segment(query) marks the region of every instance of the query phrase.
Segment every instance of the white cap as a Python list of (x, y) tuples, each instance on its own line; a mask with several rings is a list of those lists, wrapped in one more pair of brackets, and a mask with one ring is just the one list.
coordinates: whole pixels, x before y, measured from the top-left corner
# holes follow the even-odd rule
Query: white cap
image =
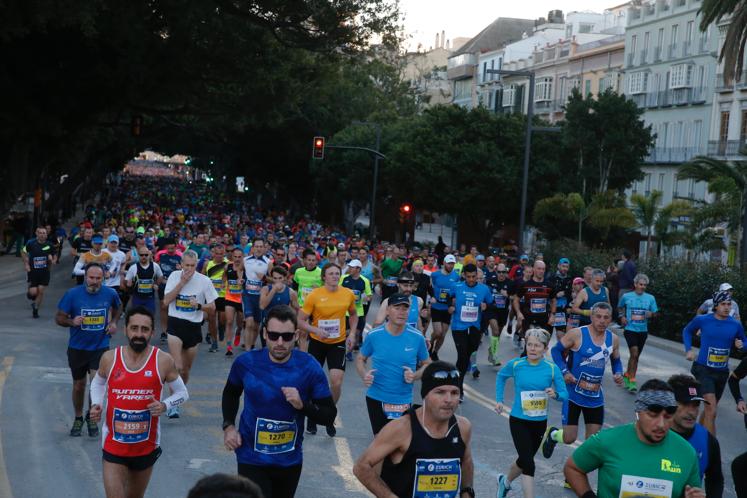
[(455, 263), (457, 262), (455, 256), (451, 254), (447, 255), (446, 255), (444, 259), (444, 263)]
[(730, 284), (725, 282), (726, 283), (722, 283), (719, 287), (719, 291), (726, 291), (734, 289), (732, 288), (734, 287)]
[(362, 263), (357, 259), (353, 259), (346, 265), (349, 267), (353, 267), (362, 268)]
[(339, 242), (337, 245), (337, 248), (340, 249), (345, 249), (345, 244), (343, 242)]

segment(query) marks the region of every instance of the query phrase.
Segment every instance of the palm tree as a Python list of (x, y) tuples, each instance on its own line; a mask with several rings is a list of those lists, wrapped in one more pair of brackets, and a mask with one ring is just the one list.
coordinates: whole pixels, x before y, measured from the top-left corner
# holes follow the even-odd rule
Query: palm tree
[(729, 83), (735, 79), (739, 80), (743, 67), (745, 43), (747, 43), (747, 2), (740, 0), (704, 0), (700, 12), (702, 16), (700, 27), (701, 31), (705, 31), (711, 24), (718, 23), (723, 18), (731, 17), (719, 58), (719, 62), (723, 62), (725, 82)]
[(646, 232), (647, 240), (647, 244), (646, 259), (651, 255), (651, 249), (654, 226), (656, 222), (659, 211), (658, 205), (663, 195), (661, 191), (655, 190), (648, 196), (644, 196), (640, 194), (634, 194), (630, 197), (631, 209), (640, 229)]
[(697, 210), (698, 224), (708, 221), (713, 225), (720, 222), (726, 221), (730, 231), (736, 234), (741, 228), (740, 262), (743, 266), (747, 261), (747, 206), (744, 201), (747, 197), (747, 161), (724, 161), (702, 156), (698, 156), (679, 167), (678, 178), (707, 182), (709, 193), (714, 194), (716, 198), (715, 202), (705, 206), (701, 209)]

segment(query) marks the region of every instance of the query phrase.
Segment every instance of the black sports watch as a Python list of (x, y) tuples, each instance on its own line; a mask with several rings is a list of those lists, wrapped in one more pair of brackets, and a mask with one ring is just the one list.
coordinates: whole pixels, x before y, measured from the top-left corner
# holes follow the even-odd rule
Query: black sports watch
[(460, 490), (460, 495), (466, 493), (471, 497), (469, 498), (475, 498), (475, 492), (473, 488), (471, 487), (462, 487)]

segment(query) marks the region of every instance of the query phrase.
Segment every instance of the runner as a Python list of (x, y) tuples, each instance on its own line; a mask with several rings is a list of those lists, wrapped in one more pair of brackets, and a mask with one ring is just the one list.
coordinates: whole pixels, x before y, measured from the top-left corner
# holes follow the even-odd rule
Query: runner
[[(69, 328), (70, 334), (67, 353), (69, 366), (73, 380), (72, 399), (75, 415), (73, 426), (70, 431), (70, 436), (77, 437), (81, 436), (83, 421), (83, 411), (87, 381), (86, 376), (93, 378), (103, 355), (109, 348), (110, 337), (117, 331), (117, 321), (121, 312), (121, 302), (116, 292), (110, 288), (103, 286), (104, 268), (95, 262), (85, 268), (85, 284), (68, 289), (59, 302), (55, 318), (56, 325)], [(88, 434), (92, 437), (99, 435), (98, 426), (90, 419), (88, 411), (86, 417)]]
[[(293, 348), (298, 338), (296, 314), (289, 306), (279, 305), (270, 310), (262, 332), (268, 345), (267, 349), (253, 350), (241, 355), (234, 361), (223, 391), (222, 400), (224, 443), (226, 448), (236, 453), (239, 474), (250, 479), (261, 487), (265, 498), (290, 498), (294, 496), (301, 474), (303, 457), (302, 452), (304, 417), (314, 424), (331, 425), (334, 421), (337, 411), (323, 371), (318, 362), (308, 354)], [(234, 425), (242, 393), (245, 397), (238, 430)]]
[(263, 238), (255, 237), (252, 246), (250, 255), (244, 259), (244, 264), (246, 280), (243, 297), (244, 331), (242, 337), (242, 346), (246, 349), (254, 349), (261, 320), (261, 309), (259, 305), (260, 292), (264, 281), (272, 266), (270, 258), (266, 254), (268, 248)]
[[(482, 313), (493, 300), (492, 293), (488, 286), (477, 282), (477, 267), (473, 264), (468, 264), (463, 267), (464, 282), (458, 283), (451, 288), (450, 295), (452, 301), (449, 312), (453, 314), (452, 325), (452, 336), (457, 352), (457, 360), (456, 365), (461, 374), (460, 387), (462, 391), (461, 400), (463, 400), (463, 387), (464, 378), (471, 364), (475, 364), (472, 355), (478, 350), (482, 336), (480, 326)], [(480, 371), (475, 367), (471, 372), (475, 379), (479, 377)]]
[[(401, 417), (412, 406), (412, 385), (414, 381), (420, 379), (424, 368), (431, 362), (423, 335), (420, 331), (406, 323), (411, 305), (411, 297), (402, 293), (396, 293), (387, 298), (386, 313), (386, 323), (373, 329), (367, 335), (355, 362), (356, 370), (368, 389), (366, 395), (366, 403), (372, 430), (375, 436), (388, 423)], [(368, 369), (367, 360), (372, 359), (371, 369)]]
[(155, 303), (154, 299), (156, 295), (155, 290), (156, 286), (165, 285), (164, 277), (160, 266), (156, 263), (150, 260), (150, 251), (145, 247), (138, 248), (138, 256), (139, 262), (131, 266), (125, 276), (125, 284), (127, 289), (134, 290), (132, 301), (132, 307), (144, 306), (155, 315)]
[(571, 312), (580, 316), (580, 325), (589, 325), (591, 322), (591, 310), (596, 303), (603, 302), (610, 304), (608, 289), (603, 285), (606, 279), (606, 275), (604, 271), (599, 269), (594, 269), (591, 273), (591, 283), (579, 292), (573, 302), (571, 308)]
[(431, 348), (430, 355), (432, 360), (438, 361), (438, 352), (442, 345), (451, 321), (451, 315), (449, 311), (451, 287), (461, 280), (459, 275), (453, 271), (456, 259), (453, 255), (446, 255), (444, 258), (443, 267), (431, 275), (433, 291), (433, 297), (431, 301), (430, 312), (433, 329), (431, 335)]
[[(399, 294), (403, 294), (409, 298), (410, 302), (409, 310), (406, 324), (411, 327), (422, 332), (420, 321), (422, 315), (422, 311), (424, 304), (421, 298), (413, 293), (416, 285), (414, 276), (411, 272), (404, 270), (398, 277), (397, 281)], [(382, 300), (376, 317), (372, 327), (378, 327), (385, 323), (388, 313), (388, 298)]]
[(118, 294), (123, 302), (124, 301), (125, 287), (123, 284), (123, 280), (126, 273), (125, 270), (126, 256), (119, 248), (119, 236), (112, 234), (107, 239), (107, 247), (102, 250), (111, 255), (111, 262), (109, 268), (109, 276), (105, 281), (104, 285), (113, 288)]
[(654, 296), (645, 292), (650, 280), (645, 274), (640, 273), (635, 276), (633, 282), (634, 288), (633, 292), (628, 292), (622, 295), (618, 304), (620, 322), (624, 329), (624, 335), (628, 346), (629, 354), (627, 369), (623, 378), (625, 388), (632, 392), (637, 392), (636, 375), (639, 358), (647, 339), (648, 333), (648, 321), (653, 318), (658, 311), (658, 307)]
[[(727, 292), (731, 296), (732, 306), (729, 315), (739, 321), (741, 321), (738, 303), (733, 298), (733, 287), (728, 283), (726, 282), (719, 285), (718, 292)], [(714, 306), (713, 299), (709, 298), (703, 302), (697, 311), (697, 315), (706, 314), (710, 314), (714, 313)]]
[(568, 306), (572, 301), (573, 288), (572, 287), (573, 277), (568, 273), (570, 268), (570, 260), (567, 258), (561, 258), (558, 263), (556, 272), (552, 274), (549, 280), (556, 293), (556, 308), (555, 319), (553, 326), (556, 334), (560, 338), (565, 333), (567, 325), (567, 317), (566, 310)]
[[(508, 273), (505, 264), (501, 263), (495, 267), (495, 272), (491, 272), (486, 275), (486, 285), (490, 288), (492, 296), (492, 301), (485, 311), (484, 318), (488, 323), (490, 331), (490, 345), (488, 351), (488, 362), (495, 366), (500, 366), (501, 362), (498, 359), (498, 350), (501, 333), (508, 321), (509, 301), (509, 289), (511, 282), (507, 277)], [(488, 256), (488, 269), (491, 263), (491, 258), (494, 262), (494, 256)]]
[[(566, 479), (577, 496), (586, 498), (597, 497), (636, 497), (641, 496), (664, 497), (704, 498), (705, 494), (701, 488), (697, 457), (694, 450), (687, 442), (669, 431), (677, 407), (672, 388), (666, 383), (657, 379), (651, 379), (642, 385), (635, 403), (636, 422), (605, 430), (586, 440), (565, 463), (564, 471)], [(594, 494), (589, 483), (588, 474), (598, 469), (598, 490)]]
[(511, 489), (511, 483), (522, 474), (522, 490), (524, 498), (534, 498), (534, 477), (535, 471), (534, 456), (541, 445), (547, 425), (548, 399), (564, 401), (569, 397), (561, 372), (555, 364), (544, 357), (547, 350), (550, 336), (545, 330), (538, 328), (531, 328), (526, 333), (527, 356), (512, 359), (499, 373), (496, 379), (496, 402), (495, 411), (500, 415), (504, 409), (504, 390), (506, 381), (512, 377), (514, 381), (514, 399), (509, 420), (511, 435), (519, 457), (507, 473), (498, 475), (498, 498), (504, 498)]
[[(223, 274), (223, 281), (222, 286), (225, 290), (225, 337), (226, 351), (225, 355), (229, 357), (233, 355), (234, 338), (237, 331), (238, 322), (243, 314), (242, 295), (245, 284), (244, 253), (240, 247), (236, 247), (231, 251), (230, 258), (230, 262)], [(218, 349), (217, 344), (210, 346), (209, 352), (214, 352)]]
[[(353, 471), (358, 480), (376, 497), (413, 497), (474, 498), (473, 480), (474, 468), (470, 444), (472, 428), (470, 422), (464, 417), (454, 415), (459, 403), (459, 389), (460, 375), (454, 365), (436, 360), (423, 370), (421, 390), (423, 406), (415, 405), (398, 419), (386, 424), (356, 462)], [(376, 470), (383, 465), (381, 477)]]
[(27, 276), (28, 287), (27, 294), (28, 299), (32, 301), (31, 304), (33, 318), (39, 318), (39, 309), (42, 302), (45, 289), (49, 285), (51, 273), (50, 269), (51, 265), (56, 263), (57, 259), (52, 246), (47, 239), (48, 235), (46, 229), (38, 226), (35, 232), (36, 238), (29, 240), (24, 246), (21, 252), (22, 259)]
[(104, 279), (108, 279), (110, 276), (111, 255), (108, 253), (103, 251), (103, 244), (104, 240), (102, 234), (94, 234), (91, 240), (92, 247), (89, 251), (82, 254), (78, 260), (72, 273), (77, 277), (80, 277), (79, 282), (79, 286), (83, 281), (85, 269), (89, 264), (94, 263), (100, 264), (104, 271)]
[(668, 379), (667, 383), (672, 387), (677, 403), (677, 410), (673, 417), (671, 430), (686, 439), (695, 450), (697, 454), (701, 481), (705, 478), (704, 485), (706, 496), (719, 498), (723, 495), (724, 481), (721, 463), (721, 452), (718, 440), (697, 422), (701, 402), (706, 402), (699, 392), (701, 386), (696, 379), (689, 375), (674, 375)]
[(431, 272), (426, 273), (424, 267), (423, 259), (416, 259), (412, 265), (412, 271), (416, 285), (413, 293), (422, 299), (424, 304), (420, 313), (420, 322), (419, 327), (423, 332), (427, 331), (430, 324), (430, 320), (427, 303), (429, 303), (430, 299), (433, 295), (433, 289), (431, 283)]
[(158, 298), (161, 303), (160, 315), (161, 333), (161, 343), (164, 344), (167, 340), (167, 336), (166, 332), (167, 328), (168, 308), (164, 302), (165, 286), (166, 282), (173, 271), (181, 269), (182, 252), (176, 249), (175, 239), (167, 239), (164, 245), (164, 249), (155, 255), (155, 261), (160, 267), (163, 274), (163, 280), (158, 286)]
[[(731, 304), (731, 294), (727, 291), (720, 291), (713, 296), (714, 310), (713, 314), (698, 315), (683, 329), (683, 341), (687, 361), (693, 361), (690, 373), (700, 382), (704, 399), (708, 402), (705, 406), (699, 421), (711, 434), (716, 435), (716, 429), (715, 422), (718, 403), (722, 395), (729, 376), (728, 361), (732, 345), (742, 350), (746, 340), (744, 330), (740, 322), (730, 316)], [(696, 359), (695, 352), (691, 350), (693, 334), (700, 329), (700, 348)]]
[[(362, 343), (362, 335), (366, 322), (366, 305), (370, 303), (373, 293), (370, 281), (365, 277), (361, 275), (362, 263), (357, 259), (353, 259), (347, 264), (348, 274), (341, 277), (340, 285), (351, 290), (354, 294), (356, 298), (356, 311), (358, 318), (357, 327), (355, 331), (355, 337), (354, 350), (358, 349)], [(352, 362), (352, 352), (348, 352), (347, 360)]]
[[(614, 379), (618, 385), (622, 385), (622, 364), (620, 358), (618, 337), (608, 329), (613, 311), (608, 303), (601, 302), (595, 304), (591, 311), (591, 325), (574, 329), (567, 333), (551, 350), (553, 359), (560, 369), (568, 386), (569, 398), (564, 402), (562, 417), (563, 428), (548, 427), (543, 445), (543, 457), (550, 458), (557, 443), (572, 444), (578, 436), (579, 415), (583, 414), (585, 425), (585, 439), (600, 431), (604, 421), (604, 393), (602, 387), (602, 380), (607, 363), (611, 362)], [(571, 363), (568, 365), (564, 356), (564, 352), (570, 352)]]
[[(91, 383), (91, 400), (90, 419), (94, 422), (100, 421), (105, 399), (106, 409), (102, 433), (103, 475), (104, 487), (107, 498), (143, 498), (152, 474), (153, 466), (161, 454), (160, 441), (160, 417), (171, 407), (180, 405), (188, 399), (188, 392), (178, 373), (173, 358), (168, 354), (148, 344), (154, 334), (155, 321), (151, 311), (143, 307), (133, 307), (125, 315), (125, 333), (128, 343), (104, 354), (101, 359), (98, 371)], [(163, 383), (168, 383), (173, 394), (161, 402)]]
[[(297, 293), (287, 285), (288, 278), (288, 274), (284, 266), (274, 266), (270, 271), (271, 276), (271, 280), (267, 285), (262, 288), (260, 296), (259, 306), (261, 310), (261, 316), (260, 323), (264, 323), (269, 310), (278, 305), (288, 305), (296, 312), (299, 310)], [(265, 346), (265, 341), (263, 337), (260, 337), (263, 347)]]
[[(312, 249), (308, 248), (303, 251), (302, 255), (303, 267), (296, 270), (293, 277), (294, 286), (298, 294), (299, 307), (303, 307), (306, 297), (315, 289), (322, 285), (321, 269), (318, 266), (317, 253)], [(299, 347), (304, 351), (308, 351), (308, 335), (304, 329), (299, 330)]]
[[(299, 328), (309, 334), (309, 353), (314, 356), (322, 367), (327, 363), (331, 393), (335, 403), (340, 399), (346, 361), (346, 350), (352, 350), (354, 338), (354, 334), (347, 335), (345, 315), (349, 313), (349, 323), (352, 331), (356, 330), (358, 319), (355, 306), (355, 295), (348, 289), (339, 286), (340, 270), (339, 265), (329, 264), (322, 269), (321, 273), (324, 285), (312, 291), (306, 298), (298, 314)], [(336, 431), (333, 423), (326, 426), (326, 432), (331, 437), (335, 437)], [(311, 434), (316, 434), (316, 423), (310, 421), (306, 430)]]
[[(194, 251), (188, 250), (182, 255), (182, 269), (172, 272), (166, 283), (164, 301), (168, 307), (168, 323), (167, 327), (169, 352), (173, 356), (177, 368), (185, 384), (189, 382), (189, 374), (197, 353), (197, 345), (202, 342), (201, 324), (204, 318), (204, 311), (214, 309), (214, 302), (218, 297), (210, 279), (206, 276), (196, 272), (197, 260), (197, 255)], [(172, 406), (166, 414), (171, 418), (179, 418), (179, 406)]]
[(226, 289), (224, 283), (224, 273), (230, 262), (226, 259), (226, 252), (225, 245), (221, 242), (215, 242), (210, 245), (210, 253), (211, 259), (203, 266), (202, 273), (209, 278), (218, 296), (214, 303), (216, 307), (211, 311), (206, 309), (206, 318), (208, 325), (208, 334), (205, 339), (208, 344), (210, 344), (209, 352), (216, 352), (218, 349), (218, 342), (224, 340), (225, 330), (225, 299)]
[(573, 280), (571, 298), (566, 307), (567, 325), (564, 332), (559, 330), (556, 333), (558, 340), (569, 331), (580, 326), (581, 320), (581, 315), (572, 312), (572, 304), (578, 295), (585, 287), (585, 282), (583, 278), (579, 277), (575, 277)]
[(512, 305), (516, 314), (518, 322), (520, 337), (523, 338), (526, 331), (533, 326), (539, 327), (551, 333), (556, 311), (556, 290), (550, 282), (545, 279), (545, 262), (536, 259), (532, 267), (532, 275), (530, 279), (522, 282), (516, 286), (513, 296)]
[(387, 246), (384, 259), (380, 265), (383, 281), (381, 289), (382, 300), (388, 297), (398, 291), (397, 280), (403, 266), (404, 260), (399, 257), (399, 249), (393, 245)]

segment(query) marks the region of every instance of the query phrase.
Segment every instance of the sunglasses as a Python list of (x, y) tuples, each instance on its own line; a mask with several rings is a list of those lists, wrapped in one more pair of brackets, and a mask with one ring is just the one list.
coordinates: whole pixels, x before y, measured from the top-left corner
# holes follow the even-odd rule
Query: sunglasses
[(505, 271), (499, 271), (497, 273), (502, 274), (506, 274), (509, 272)]
[(669, 415), (674, 415), (677, 410), (677, 406), (665, 406), (657, 404), (652, 404), (647, 406), (646, 410), (651, 413), (655, 415), (659, 415), (663, 410)]
[(141, 257), (147, 257), (150, 255), (148, 254), (142, 253), (138, 255)]
[(445, 379), (449, 378), (458, 379), (460, 376), (460, 372), (457, 370), (452, 370), (450, 371), (439, 371), (432, 373), (432, 377), (436, 379)]
[(282, 338), (283, 342), (292, 342), (295, 338), (295, 332), (284, 332), (266, 331), (267, 337), (269, 341), (275, 342)]

